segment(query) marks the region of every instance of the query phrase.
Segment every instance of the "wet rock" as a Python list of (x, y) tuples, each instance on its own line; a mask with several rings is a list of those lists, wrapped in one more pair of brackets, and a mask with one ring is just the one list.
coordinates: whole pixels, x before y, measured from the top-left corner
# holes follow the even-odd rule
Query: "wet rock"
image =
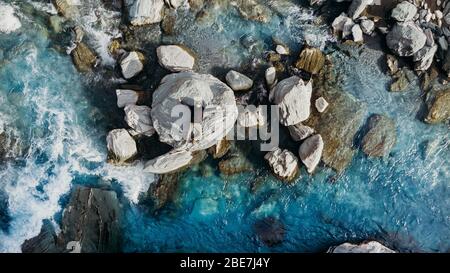
[(210, 154), (216, 159), (224, 157), (229, 151), (231, 147), (230, 141), (224, 138), (225, 139), (220, 140), (217, 144), (213, 146), (208, 149), (208, 153)]
[(324, 143), (322, 138), (320, 134), (309, 137), (300, 145), (299, 151), (299, 155), (301, 160), (307, 168), (308, 173), (313, 173), (315, 169), (319, 163), (323, 153)]
[(421, 28), (417, 26), (413, 21), (409, 21), (404, 23), (397, 23), (389, 33), (387, 34), (386, 39), (388, 47), (396, 54), (403, 57), (407, 56), (411, 56), (418, 51), (425, 45), (426, 41), (426, 36)]
[(120, 226), (122, 210), (115, 192), (100, 189), (75, 186), (68, 205), (64, 211), (61, 226), (61, 233), (58, 239), (66, 250), (73, 248), (72, 252), (93, 253), (115, 253), (121, 250), (120, 242), (121, 238)]
[(128, 11), (128, 15), (130, 23), (135, 26), (139, 26), (149, 24), (158, 23), (162, 21), (162, 16), (164, 5), (164, 0), (125, 0), (125, 5)]
[(155, 210), (158, 210), (164, 207), (169, 202), (173, 201), (174, 195), (178, 187), (179, 181), (180, 173), (172, 173), (168, 174), (164, 174), (160, 175), (158, 181), (150, 185), (148, 193), (153, 201)]
[(187, 166), (191, 163), (194, 158), (192, 152), (184, 150), (173, 150), (165, 154), (157, 157), (145, 163), (144, 171), (157, 174), (162, 174), (171, 173), (179, 170)]
[(276, 148), (276, 149), (272, 151), (267, 153), (264, 158), (268, 163), (272, 170), (275, 176), (279, 179), (286, 181), (292, 181), (297, 175), (299, 171), (298, 164), (298, 159), (294, 154), (287, 150), (281, 150), (280, 148)]
[(286, 231), (284, 226), (282, 222), (272, 217), (268, 217), (263, 219), (256, 222), (254, 226), (254, 229), (259, 239), (265, 244), (270, 247), (272, 247), (282, 243), (284, 240)]
[(269, 87), (269, 88), (275, 85), (277, 80), (276, 71), (275, 67), (269, 67), (265, 72), (265, 78), (266, 82)]
[(417, 13), (417, 7), (413, 4), (407, 1), (404, 1), (400, 3), (392, 10), (391, 17), (399, 22), (404, 22), (408, 21), (413, 20), (413, 19)]
[(82, 43), (78, 43), (75, 48), (71, 53), (72, 59), (77, 69), (81, 72), (87, 72), (91, 71), (94, 66), (96, 65), (97, 61), (97, 59), (94, 53), (86, 44)]
[(11, 5), (1, 2), (0, 5), (0, 33), (9, 33), (14, 32), (21, 28), (21, 23), (18, 17), (16, 17), (14, 13), (15, 13), (14, 9)]
[(128, 105), (134, 105), (138, 103), (142, 98), (143, 97), (143, 93), (142, 91), (138, 91), (125, 89), (118, 89), (116, 90), (117, 100), (117, 105), (120, 109)]
[[(218, 140), (222, 139), (233, 129), (238, 115), (238, 111), (233, 90), (213, 76), (206, 74), (199, 74), (191, 72), (183, 72), (175, 74), (171, 74), (163, 78), (160, 85), (153, 94), (152, 112), (151, 113), (154, 127), (158, 133), (160, 141), (168, 144), (174, 147), (192, 151), (203, 150), (208, 148), (216, 144)], [(199, 110), (203, 109), (203, 116), (197, 120), (191, 116), (193, 111), (195, 117), (195, 109)], [(173, 111), (182, 115), (181, 120), (179, 115), (174, 116)], [(180, 123), (186, 127), (180, 126)]]
[(127, 53), (127, 55), (120, 61), (121, 70), (123, 75), (125, 79), (131, 79), (142, 71), (144, 67), (145, 58), (142, 53), (134, 51)]
[(438, 91), (434, 95), (435, 91), (428, 94), (427, 98), (428, 112), (425, 121), (430, 124), (434, 124), (448, 121), (450, 118), (450, 89)]
[(367, 35), (371, 35), (373, 32), (375, 28), (375, 23), (371, 20), (367, 19), (365, 19), (361, 21), (360, 26), (363, 33)]
[(226, 80), (229, 86), (235, 91), (240, 91), (249, 90), (253, 85), (253, 80), (246, 76), (240, 73), (233, 70), (232, 70), (228, 72), (226, 76)]
[(367, 155), (373, 157), (382, 157), (388, 155), (391, 150), (394, 146), (396, 142), (396, 126), (394, 121), (386, 116), (377, 114), (370, 117), (368, 121), (368, 130), (362, 140), (362, 151)]
[(125, 116), (125, 120), (128, 125), (132, 130), (132, 135), (144, 135), (148, 137), (152, 136), (155, 132), (152, 122), (151, 117), (151, 108), (147, 106), (128, 105), (124, 107)]
[[(219, 171), (224, 175), (228, 176), (238, 174), (244, 172), (253, 171), (253, 164), (248, 160), (247, 155), (249, 151), (245, 150), (240, 147), (238, 147), (236, 143), (234, 143), (230, 148), (226, 158), (222, 159), (219, 163)], [(248, 148), (248, 146), (244, 148)]]
[(359, 18), (362, 13), (367, 7), (367, 6), (372, 5), (374, 1), (372, 0), (353, 0), (349, 8), (348, 12), (349, 16), (353, 19), (355, 19)]
[(430, 47), (429, 46), (425, 46), (420, 50), (413, 55), (413, 59), (416, 63), (415, 64), (415, 70), (418, 71), (424, 71), (428, 70), (431, 66), (434, 58), (435, 53), (437, 52), (438, 47), (435, 43), (435, 45)]
[(394, 80), (390, 87), (390, 91), (393, 92), (398, 92), (405, 91), (409, 86), (412, 81), (413, 76), (411, 71), (406, 68), (402, 68), (404, 69), (398, 70), (398, 71), (393, 77)]
[(298, 60), (295, 65), (297, 68), (305, 71), (313, 75), (319, 73), (320, 71), (323, 67), (325, 63), (325, 57), (321, 50), (317, 48), (307, 47), (303, 49), (300, 55)]
[(291, 136), (294, 141), (300, 141), (305, 139), (310, 136), (314, 134), (314, 129), (308, 126), (302, 125), (304, 124), (299, 123), (299, 124), (288, 126), (288, 129)]
[(116, 129), (111, 131), (110, 131), (107, 137), (108, 158), (108, 162), (113, 163), (119, 164), (124, 163), (132, 159), (137, 153), (137, 149), (135, 141), (125, 129)]
[(236, 6), (238, 10), (242, 17), (248, 20), (256, 21), (264, 23), (268, 23), (271, 19), (272, 13), (269, 7), (254, 0), (238, 0), (231, 2), (231, 6), (232, 5)]
[(27, 240), (23, 243), (21, 247), (22, 253), (59, 253), (63, 252), (62, 247), (57, 244), (57, 237), (56, 233), (52, 224), (49, 220), (44, 220), (41, 230), (38, 236), (32, 238)]
[(331, 247), (328, 251), (328, 252), (335, 253), (394, 253), (396, 252), (375, 241), (371, 241), (369, 242), (368, 242), (357, 245), (349, 243), (344, 243), (340, 245), (335, 247)]
[(279, 106), (280, 118), (280, 123), (286, 126), (294, 125), (306, 120), (310, 114), (312, 87), (311, 81), (305, 84), (303, 80), (295, 75), (278, 83), (270, 92), (270, 100), (275, 104)]
[(188, 52), (185, 48), (175, 45), (168, 45), (166, 46), (161, 46), (157, 48), (157, 54), (160, 65), (165, 68), (173, 72), (187, 71), (193, 69), (195, 63), (195, 59), (192, 54)]

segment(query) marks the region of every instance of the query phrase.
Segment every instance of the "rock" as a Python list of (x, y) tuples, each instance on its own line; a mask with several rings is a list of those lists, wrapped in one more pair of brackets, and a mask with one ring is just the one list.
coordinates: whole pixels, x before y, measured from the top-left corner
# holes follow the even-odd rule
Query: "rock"
[(446, 54), (445, 58), (442, 65), (442, 69), (447, 72), (447, 73), (450, 77), (450, 50), (448, 50)]
[(319, 113), (323, 113), (325, 111), (329, 104), (323, 97), (319, 97), (315, 102), (315, 106), (317, 110)]
[(328, 251), (328, 252), (335, 253), (394, 253), (396, 252), (375, 241), (371, 241), (369, 242), (363, 243), (359, 245), (352, 244), (348, 243), (344, 243), (340, 245), (335, 247), (331, 247)]
[(443, 36), (441, 36), (440, 38), (439, 36), (438, 43), (440, 47), (443, 51), (447, 51), (449, 48), (448, 49), (448, 44), (447, 39)]
[(228, 72), (226, 76), (226, 80), (229, 86), (235, 91), (240, 91), (249, 90), (253, 85), (253, 80), (246, 76), (240, 73), (233, 70), (232, 70)]
[(144, 172), (148, 172), (157, 174), (161, 174), (172, 173), (181, 169), (191, 164), (191, 163), (194, 158), (193, 153), (189, 151), (183, 150), (173, 150), (165, 154), (155, 158), (145, 163)]
[(166, 0), (166, 3), (167, 1), (170, 5), (170, 7), (177, 9), (179, 7), (183, 5), (188, 1), (184, 0), (168, 0), (168, 1)]
[(374, 1), (372, 0), (353, 0), (349, 8), (348, 12), (349, 16), (353, 19), (355, 19), (359, 18), (361, 14), (367, 7), (367, 6), (372, 5)]
[(126, 8), (127, 6), (129, 20), (131, 24), (135, 26), (139, 26), (149, 24), (158, 23), (162, 21), (162, 16), (164, 5), (164, 0), (124, 0)]
[(128, 161), (134, 157), (137, 153), (137, 149), (136, 144), (134, 140), (125, 129), (117, 129), (110, 131), (107, 137), (108, 159), (109, 163), (118, 163), (120, 164)]
[(409, 87), (411, 80), (412, 82), (411, 76), (412, 78), (411, 72), (406, 68), (404, 68), (400, 70), (393, 76), (394, 80), (390, 87), (390, 91), (393, 92), (399, 92), (404, 91)]
[(320, 72), (320, 71), (323, 67), (325, 63), (325, 57), (323, 53), (322, 53), (320, 49), (311, 47), (307, 47), (302, 50), (298, 60), (295, 65), (297, 68), (305, 71), (309, 73), (314, 75)]
[(286, 230), (283, 224), (278, 220), (272, 217), (268, 217), (263, 219), (256, 222), (254, 226), (254, 229), (259, 239), (267, 246), (272, 247), (282, 243), (284, 241)]
[[(238, 174), (244, 172), (253, 171), (253, 164), (249, 161), (247, 157), (248, 151), (243, 151), (243, 149), (238, 147), (235, 142), (230, 148), (227, 157), (219, 162), (219, 171), (224, 175), (228, 176)], [(248, 149), (248, 146), (244, 147)]]
[(352, 27), (354, 23), (352, 19), (345, 15), (347, 14), (344, 13), (336, 17), (332, 23), (332, 25), (333, 31), (335, 35), (341, 35), (341, 38), (345, 38), (346, 35), (344, 35), (344, 29), (351, 25)]
[(313, 173), (315, 169), (319, 163), (321, 159), (324, 146), (323, 140), (320, 134), (317, 134), (306, 139), (300, 146), (299, 151), (299, 155), (301, 160), (307, 168), (308, 173)]
[(280, 179), (286, 181), (292, 181), (297, 175), (299, 171), (298, 164), (298, 160), (294, 154), (287, 150), (281, 150), (280, 148), (276, 148), (276, 149), (272, 151), (267, 153), (264, 158), (268, 161), (268, 163), (272, 170), (275, 176)]
[(63, 249), (57, 245), (57, 236), (54, 228), (52, 224), (49, 220), (44, 220), (41, 230), (38, 236), (32, 238), (27, 240), (23, 243), (21, 247), (22, 253), (59, 253), (63, 252)]
[(431, 29), (427, 28), (424, 31), (424, 32), (427, 38), (426, 45), (427, 46), (431, 47), (432, 46), (435, 44), (434, 40), (433, 31), (432, 33)]
[(148, 191), (148, 195), (150, 196), (153, 201), (155, 210), (158, 210), (164, 207), (169, 202), (173, 201), (175, 193), (178, 188), (180, 173), (171, 173), (169, 174), (164, 174), (160, 175), (157, 182), (151, 184)]
[(431, 124), (434, 124), (448, 121), (450, 118), (450, 89), (440, 91), (435, 95), (431, 92), (427, 97), (428, 112), (424, 122)]
[(69, 203), (63, 213), (61, 228), (61, 232), (58, 239), (64, 247), (64, 249), (70, 250), (74, 247), (72, 252), (93, 253), (116, 253), (121, 251), (120, 238), (121, 235), (120, 226), (122, 211), (116, 193), (113, 191), (104, 190), (100, 189), (75, 186), (71, 195)]
[(75, 48), (71, 53), (72, 59), (77, 69), (81, 72), (89, 72), (96, 65), (97, 61), (97, 59), (94, 53), (86, 44), (82, 43), (78, 43)]
[(243, 111), (240, 111), (237, 120), (237, 124), (242, 127), (245, 128), (251, 128), (259, 126), (262, 126), (266, 124), (266, 118), (262, 110), (262, 108), (258, 107), (257, 108), (252, 105), (243, 109)]
[(375, 114), (370, 117), (368, 121), (368, 130), (364, 136), (362, 140), (362, 151), (367, 155), (371, 157), (382, 157), (388, 155), (391, 150), (394, 146), (396, 142), (396, 129), (395, 122), (387, 116)]
[(403, 57), (411, 56), (418, 51), (425, 45), (426, 41), (426, 36), (420, 27), (418, 27), (414, 22), (411, 21), (403, 23), (397, 23), (393, 28), (387, 35), (386, 38), (388, 47), (396, 54)]
[(398, 64), (398, 60), (393, 56), (389, 54), (386, 55), (387, 61), (386, 59), (388, 69), (391, 76), (397, 73), (399, 69)]
[(420, 50), (413, 55), (413, 59), (416, 63), (415, 66), (415, 70), (418, 71), (426, 71), (432, 64), (434, 57), (435, 53), (437, 52), (438, 46), (435, 44), (433, 47), (425, 46)]
[(289, 48), (285, 47), (287, 46), (281, 45), (277, 45), (276, 48), (276, 52), (281, 55), (290, 55), (290, 51)]
[(74, 2), (76, 1), (72, 0), (52, 0), (52, 2), (56, 9), (59, 15), (60, 15), (66, 18), (74, 18), (77, 14), (78, 11)]
[(365, 19), (361, 21), (360, 26), (363, 33), (367, 35), (371, 35), (373, 32), (375, 28), (375, 23), (371, 20), (367, 19)]
[(391, 17), (394, 19), (399, 22), (404, 22), (413, 20), (413, 19), (417, 13), (417, 7), (413, 4), (407, 1), (404, 1), (400, 3), (392, 10)]
[(310, 81), (305, 84), (302, 79), (296, 76), (293, 76), (280, 82), (271, 90), (269, 98), (273, 103), (279, 106), (280, 119), (280, 123), (286, 126), (295, 125), (309, 118), (310, 112), (312, 85)]
[(151, 117), (151, 108), (147, 106), (128, 105), (124, 107), (125, 115), (125, 120), (132, 130), (133, 131), (132, 135), (144, 135), (148, 137), (152, 136), (155, 132), (155, 129), (153, 127)]
[(268, 23), (270, 21), (272, 13), (270, 8), (267, 6), (263, 4), (258, 3), (256, 0), (235, 0), (237, 1), (233, 1), (229, 4), (236, 6), (239, 12), (242, 17), (248, 20), (256, 21), (264, 23)]
[(131, 79), (142, 71), (144, 67), (144, 64), (145, 58), (142, 53), (134, 51), (131, 52), (130, 52), (121, 60), (120, 64), (122, 72), (123, 75), (125, 79)]
[(10, 5), (3, 2), (0, 2), (0, 33), (9, 33), (14, 32), (21, 28), (21, 23), (18, 17), (15, 16), (15, 12), (14, 7)]
[(216, 144), (208, 149), (208, 153), (212, 155), (214, 159), (216, 159), (224, 157), (229, 151), (231, 147), (230, 141), (225, 138), (221, 140)]
[(269, 67), (265, 72), (265, 76), (266, 82), (269, 87), (271, 87), (276, 84), (277, 79), (276, 75), (276, 71), (275, 67)]
[(359, 43), (364, 41), (363, 33), (360, 26), (357, 24), (355, 24), (352, 28), (352, 33), (353, 41)]
[(117, 100), (117, 105), (120, 109), (128, 105), (133, 105), (137, 104), (139, 100), (143, 97), (143, 93), (142, 91), (138, 91), (125, 89), (118, 89), (116, 90)]
[(310, 136), (314, 134), (314, 129), (308, 126), (302, 125), (304, 124), (299, 123), (299, 124), (288, 126), (288, 129), (291, 136), (294, 141), (300, 141), (305, 139)]
[[(151, 113), (154, 127), (159, 136), (160, 141), (168, 144), (174, 147), (192, 151), (203, 150), (215, 145), (218, 141), (224, 138), (234, 127), (238, 114), (234, 93), (228, 86), (214, 77), (208, 74), (199, 74), (192, 72), (180, 72), (182, 73), (171, 74), (163, 78), (160, 85), (153, 94), (152, 112)], [(203, 109), (203, 116), (198, 120), (192, 120), (192, 109)], [(195, 133), (197, 128), (201, 133)], [(184, 126), (188, 128), (182, 128)]]
[(184, 48), (180, 46), (174, 45), (168, 45), (166, 46), (161, 46), (157, 48), (157, 54), (160, 65), (170, 71), (174, 72), (178, 72), (192, 70), (194, 66), (195, 62), (195, 58)]

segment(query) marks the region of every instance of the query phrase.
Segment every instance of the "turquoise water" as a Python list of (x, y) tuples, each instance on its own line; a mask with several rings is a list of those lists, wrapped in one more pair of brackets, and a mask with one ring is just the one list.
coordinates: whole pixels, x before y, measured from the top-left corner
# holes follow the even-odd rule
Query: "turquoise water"
[[(182, 178), (173, 203), (157, 213), (153, 212), (146, 202), (138, 202), (155, 177), (142, 173), (142, 161), (128, 167), (114, 167), (106, 164), (105, 136), (108, 130), (123, 127), (122, 114), (114, 105), (114, 86), (117, 78), (102, 79), (92, 74), (82, 75), (76, 71), (64, 50), (59, 50), (44, 22), (25, 10), (19, 1), (7, 1), (18, 3), (17, 9), (23, 26), (18, 32), (0, 35), (0, 128), (10, 139), (9, 153), (0, 165), (0, 252), (19, 251), (22, 241), (38, 234), (43, 219), (52, 219), (56, 227), (70, 190), (75, 184), (104, 185), (110, 186), (118, 192), (125, 210), (124, 228), (124, 251), (135, 252), (224, 252), (307, 252), (324, 251), (330, 246), (346, 241), (376, 239), (397, 250), (445, 252), (450, 250), (449, 125), (426, 125), (418, 120), (417, 115), (423, 105), (420, 90), (414, 84), (408, 92), (397, 94), (387, 93), (387, 85), (390, 79), (380, 71), (377, 62), (381, 56), (378, 51), (369, 50), (353, 58), (335, 51), (332, 55), (335, 66), (341, 76), (343, 89), (366, 105), (368, 116), (373, 113), (384, 113), (395, 119), (397, 126), (397, 143), (389, 157), (382, 159), (368, 159), (359, 151), (347, 170), (338, 178), (332, 170), (322, 166), (314, 176), (309, 176), (303, 168), (296, 183), (288, 185), (274, 179), (262, 162), (256, 164), (255, 171), (232, 177), (222, 177), (216, 169), (216, 164), (210, 161), (190, 170)], [(212, 32), (206, 28), (191, 26), (190, 32), (212, 38), (206, 43), (195, 44), (188, 31), (176, 37), (163, 37), (163, 40), (177, 39), (197, 49), (206, 48), (200, 57), (201, 69), (208, 70), (223, 61), (228, 67), (240, 66), (252, 56), (238, 45), (243, 35), (250, 33), (262, 42), (261, 51), (270, 48), (272, 35), (279, 34), (281, 26), (286, 26), (286, 32), (281, 34), (293, 40), (289, 42), (293, 49), (302, 41), (304, 31), (323, 33), (320, 27), (314, 28), (307, 19), (302, 27), (289, 25), (288, 21), (299, 17), (298, 13), (277, 17), (267, 26), (240, 20), (235, 12), (214, 20), (220, 31)], [(286, 240), (273, 247), (266, 247), (255, 234), (254, 224), (264, 217), (272, 217), (284, 224)], [(436, 152), (424, 157), (424, 143), (429, 140), (438, 142)], [(205, 176), (205, 165), (212, 165), (213, 171)], [(218, 54), (224, 47), (232, 53)], [(105, 66), (111, 63), (103, 60)]]

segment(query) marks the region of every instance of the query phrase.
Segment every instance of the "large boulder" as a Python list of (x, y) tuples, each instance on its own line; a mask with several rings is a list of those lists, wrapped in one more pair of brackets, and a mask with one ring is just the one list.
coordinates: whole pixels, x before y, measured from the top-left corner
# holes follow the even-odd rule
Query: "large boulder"
[(229, 86), (235, 91), (242, 91), (250, 89), (253, 85), (253, 80), (246, 76), (241, 73), (232, 70), (228, 72), (226, 76), (226, 80)]
[(413, 19), (417, 12), (417, 7), (413, 4), (407, 1), (404, 1), (400, 3), (392, 10), (391, 17), (393, 18), (397, 21), (400, 22), (404, 22), (408, 21), (413, 20)]
[(142, 53), (134, 51), (127, 53), (126, 55), (120, 62), (122, 73), (125, 79), (129, 79), (132, 78), (138, 74), (143, 70), (144, 66), (144, 63), (143, 65), (145, 59)]
[(137, 153), (137, 149), (135, 141), (130, 135), (127, 130), (123, 129), (116, 129), (109, 132), (107, 136), (108, 160), (111, 163), (116, 163), (120, 164), (128, 161), (134, 157)]
[(303, 49), (300, 55), (298, 60), (295, 65), (298, 69), (301, 69), (307, 72), (312, 74), (316, 74), (320, 72), (320, 71), (323, 67), (325, 63), (325, 57), (321, 50), (317, 48), (307, 47)]
[(432, 46), (425, 46), (414, 54), (413, 57), (413, 61), (415, 61), (415, 70), (420, 71), (425, 71), (429, 68), (431, 67), (433, 60), (438, 48), (437, 44), (436, 44)]
[(151, 108), (147, 106), (128, 105), (124, 107), (125, 116), (125, 120), (130, 127), (133, 135), (144, 135), (150, 137), (155, 133), (155, 129), (153, 127), (151, 117)]
[(71, 53), (72, 59), (77, 69), (81, 72), (87, 72), (91, 70), (96, 64), (97, 60), (97, 58), (94, 52), (85, 44), (81, 42), (76, 45), (75, 49), (73, 49)]
[(264, 158), (268, 163), (276, 177), (282, 180), (289, 181), (293, 180), (297, 175), (299, 171), (298, 164), (298, 160), (294, 154), (287, 150), (282, 150), (278, 147), (272, 151), (267, 153)]
[(426, 42), (426, 36), (422, 29), (413, 22), (409, 21), (404, 23), (397, 23), (390, 32), (386, 35), (387, 46), (396, 54), (403, 57), (407, 56), (411, 56), (422, 48), (423, 48)]
[(314, 134), (314, 129), (308, 126), (302, 125), (304, 124), (299, 123), (299, 124), (288, 126), (288, 129), (291, 136), (294, 141), (300, 141), (305, 139), (310, 136)]
[(164, 45), (166, 46), (161, 46), (157, 48), (157, 55), (160, 65), (165, 68), (173, 72), (187, 71), (193, 69), (195, 62), (195, 58), (184, 48), (180, 46), (174, 45)]
[(374, 241), (370, 241), (370, 242), (363, 243), (358, 245), (349, 243), (344, 243), (338, 246), (332, 247), (328, 250), (328, 252), (333, 253), (395, 253), (395, 251), (388, 248), (378, 242)]
[(153, 94), (152, 112), (151, 113), (154, 127), (158, 133), (160, 141), (168, 144), (174, 147), (192, 151), (203, 150), (215, 145), (218, 141), (224, 138), (234, 127), (238, 114), (234, 93), (227, 85), (216, 78), (208, 74), (199, 74), (192, 72), (182, 72), (175, 74), (171, 74), (163, 78), (160, 85)]
[(21, 247), (22, 253), (58, 253), (63, 252), (62, 247), (57, 244), (57, 236), (54, 228), (52, 224), (49, 220), (44, 220), (40, 232), (37, 236), (27, 240), (23, 243)]
[(121, 235), (120, 224), (122, 212), (116, 193), (113, 191), (84, 187), (76, 186), (71, 195), (69, 203), (63, 213), (61, 227), (61, 231), (58, 240), (65, 249), (72, 252), (93, 253), (118, 253), (121, 249)]
[(171, 173), (181, 169), (189, 165), (194, 158), (192, 152), (184, 150), (173, 150), (165, 154), (157, 157), (145, 163), (144, 171), (157, 174), (162, 174)]
[(14, 8), (10, 5), (3, 2), (0, 2), (0, 33), (10, 33), (15, 31), (21, 28), (21, 24), (20, 20), (16, 17), (14, 13), (15, 13)]
[(374, 0), (353, 0), (349, 8), (348, 12), (349, 16), (353, 19), (355, 19), (359, 18), (362, 13), (367, 7), (368, 6), (373, 4)]
[(286, 126), (294, 125), (299, 123), (308, 119), (310, 114), (312, 87), (311, 81), (305, 83), (299, 76), (293, 76), (280, 82), (271, 90), (269, 98), (274, 104), (278, 105), (280, 116), (280, 123)]
[(117, 100), (117, 105), (120, 109), (128, 105), (132, 105), (136, 104), (141, 100), (143, 96), (143, 92), (142, 91), (138, 91), (126, 89), (118, 89), (116, 90)]
[(125, 0), (125, 6), (127, 7), (129, 20), (131, 24), (137, 26), (149, 24), (158, 23), (162, 21), (162, 17), (164, 5), (164, 0)]
[(448, 121), (450, 118), (450, 89), (434, 92), (430, 92), (427, 96), (428, 112), (424, 121), (431, 124), (434, 124)]
[(369, 156), (374, 157), (382, 157), (388, 154), (395, 144), (396, 142), (396, 129), (395, 122), (387, 116), (381, 115), (376, 114), (371, 116), (368, 121), (368, 129), (362, 140), (361, 146), (364, 153)]
[(321, 159), (324, 146), (324, 142), (320, 134), (309, 137), (300, 145), (299, 154), (300, 158), (304, 164), (307, 168), (308, 173), (313, 173), (315, 169), (319, 163)]

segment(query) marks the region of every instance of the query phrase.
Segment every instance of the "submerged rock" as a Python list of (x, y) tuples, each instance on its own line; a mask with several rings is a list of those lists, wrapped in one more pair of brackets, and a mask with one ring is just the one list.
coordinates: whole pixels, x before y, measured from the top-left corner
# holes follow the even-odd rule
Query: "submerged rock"
[(169, 45), (165, 46), (159, 46), (157, 49), (157, 54), (160, 65), (165, 68), (173, 72), (187, 71), (193, 69), (195, 63), (195, 59), (187, 50), (180, 46), (174, 45)]
[(145, 58), (142, 53), (134, 51), (131, 51), (133, 52), (129, 52), (121, 61), (120, 64), (122, 73), (125, 79), (131, 79), (142, 71), (144, 67), (144, 64)]
[(11, 5), (1, 2), (0, 3), (0, 33), (10, 33), (16, 31), (22, 27), (20, 20), (16, 17), (14, 13), (15, 13), (14, 9)]
[(299, 124), (288, 126), (288, 129), (291, 136), (294, 141), (299, 141), (303, 140), (312, 135), (313, 135), (314, 131), (314, 129), (308, 126), (302, 125), (304, 124), (299, 123)]
[(322, 139), (321, 135), (315, 135), (306, 139), (300, 146), (299, 150), (299, 154), (300, 158), (304, 164), (307, 168), (308, 173), (313, 173), (315, 169), (319, 163), (322, 156), (324, 145), (323, 139)]
[(298, 164), (298, 160), (294, 154), (287, 150), (281, 150), (280, 148), (276, 148), (276, 149), (272, 151), (267, 153), (264, 158), (268, 163), (276, 177), (282, 180), (289, 181), (293, 180), (297, 175), (299, 171)]
[(61, 233), (58, 239), (64, 247), (64, 249), (71, 250), (73, 247), (72, 252), (93, 253), (115, 253), (121, 250), (120, 240), (121, 234), (120, 229), (120, 225), (122, 210), (115, 192), (107, 190), (76, 186), (73, 191), (68, 205), (64, 211), (61, 226)]
[(415, 16), (417, 12), (417, 7), (413, 4), (407, 1), (404, 1), (400, 3), (392, 10), (391, 17), (393, 18), (399, 22), (404, 22), (412, 20)]
[(151, 117), (151, 108), (147, 106), (128, 105), (124, 107), (125, 116), (125, 120), (132, 130), (132, 135), (144, 135), (150, 137), (155, 133), (155, 129), (153, 127)]
[(164, 0), (125, 0), (125, 6), (127, 7), (129, 19), (130, 23), (135, 26), (139, 26), (149, 24), (158, 23), (162, 21), (162, 16), (164, 5)]
[(418, 51), (425, 45), (426, 41), (426, 36), (421, 28), (417, 26), (413, 21), (409, 21), (404, 23), (397, 23), (389, 33), (387, 34), (386, 39), (388, 47), (396, 54), (403, 57), (407, 56), (411, 56)]
[(259, 239), (265, 244), (270, 247), (276, 246), (284, 241), (286, 231), (284, 226), (282, 222), (272, 217), (268, 217), (263, 219), (256, 222), (254, 226), (254, 229)]
[(427, 98), (428, 112), (425, 121), (430, 124), (434, 124), (448, 121), (450, 118), (450, 89), (446, 89), (448, 90), (438, 91), (436, 95), (430, 93)]
[(377, 114), (370, 117), (368, 121), (368, 130), (362, 140), (362, 149), (365, 154), (372, 157), (382, 157), (388, 155), (391, 150), (394, 146), (396, 142), (396, 129), (395, 122), (387, 116)]
[(253, 80), (246, 76), (240, 73), (233, 70), (232, 70), (228, 72), (226, 76), (226, 80), (229, 86), (235, 91), (240, 91), (249, 90), (253, 85)]
[[(160, 141), (168, 144), (174, 147), (192, 151), (203, 150), (215, 145), (219, 140), (224, 138), (234, 127), (238, 114), (234, 93), (227, 85), (211, 75), (205, 74), (199, 74), (192, 72), (182, 72), (164, 77), (160, 85), (153, 94), (152, 112), (151, 113), (154, 127), (158, 133)], [(191, 120), (193, 111), (196, 116), (195, 109), (202, 112), (202, 117), (197, 120)], [(189, 128), (183, 128), (183, 125)]]
[(280, 118), (280, 123), (286, 126), (294, 125), (306, 120), (310, 114), (312, 87), (311, 81), (305, 84), (303, 80), (297, 76), (293, 76), (278, 83), (270, 92), (270, 100), (275, 104), (279, 106)]
[(369, 242), (368, 242), (357, 245), (349, 243), (344, 243), (340, 245), (335, 247), (331, 247), (328, 251), (328, 252), (335, 253), (394, 253), (396, 252), (375, 241), (371, 241)]
[(85, 44), (81, 42), (77, 44), (74, 50), (72, 50), (71, 55), (74, 63), (77, 69), (81, 72), (86, 72), (91, 71), (94, 66), (96, 65), (97, 61), (97, 59), (93, 51)]
[(111, 131), (110, 131), (107, 137), (108, 159), (109, 163), (116, 163), (120, 164), (128, 161), (134, 157), (137, 153), (137, 149), (135, 141), (125, 129), (116, 129)]
[(305, 71), (313, 75), (319, 73), (320, 71), (323, 67), (325, 63), (325, 57), (321, 50), (317, 48), (307, 47), (303, 49), (300, 55), (298, 60), (295, 65), (297, 68)]

